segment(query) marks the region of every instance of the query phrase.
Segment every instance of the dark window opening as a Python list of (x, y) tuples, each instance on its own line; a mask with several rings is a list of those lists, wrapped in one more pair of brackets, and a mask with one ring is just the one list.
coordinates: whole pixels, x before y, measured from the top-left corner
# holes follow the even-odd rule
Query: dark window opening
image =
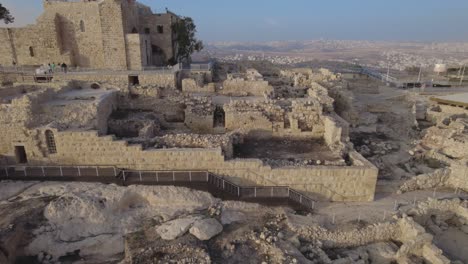
[(47, 146), (50, 154), (54, 154), (57, 153), (56, 145), (54, 135), (52, 131), (48, 130), (45, 133)]
[(139, 85), (140, 84), (139, 81), (139, 76), (129, 76), (129, 84), (135, 86), (135, 85)]
[(16, 159), (18, 163), (23, 164), (28, 162), (27, 157), (26, 151), (24, 146), (15, 146), (15, 153)]
[(29, 52), (31, 57), (34, 57), (35, 56), (34, 49), (33, 47), (29, 47)]
[(85, 25), (83, 20), (81, 20), (80, 23), (80, 28), (81, 32), (85, 32)]
[(163, 34), (164, 32), (164, 27), (162, 25), (158, 25), (160, 26), (157, 26), (157, 30), (159, 34)]
[(225, 127), (225, 113), (224, 109), (220, 106), (217, 106), (214, 112), (214, 122), (213, 126), (214, 128), (219, 127)]
[(134, 27), (131, 32), (131, 33), (135, 34), (138, 33), (138, 30)]
[(150, 34), (150, 28), (145, 28), (145, 34)]

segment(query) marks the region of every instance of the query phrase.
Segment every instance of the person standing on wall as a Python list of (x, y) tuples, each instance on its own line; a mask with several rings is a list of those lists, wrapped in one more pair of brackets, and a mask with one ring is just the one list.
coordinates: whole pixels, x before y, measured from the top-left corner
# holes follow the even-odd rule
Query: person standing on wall
[(54, 73), (55, 71), (56, 65), (54, 61), (51, 65), (52, 72)]
[(61, 64), (62, 71), (65, 73), (67, 73), (67, 65), (65, 62)]

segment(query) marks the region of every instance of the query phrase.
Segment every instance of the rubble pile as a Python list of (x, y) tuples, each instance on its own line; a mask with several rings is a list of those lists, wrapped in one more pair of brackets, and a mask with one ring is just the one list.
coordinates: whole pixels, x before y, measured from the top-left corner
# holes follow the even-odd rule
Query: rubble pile
[(155, 142), (154, 148), (218, 148), (220, 147), (227, 156), (230, 157), (232, 156), (232, 145), (239, 140), (240, 135), (235, 132), (231, 132), (231, 133), (219, 135), (205, 134), (167, 134), (163, 136), (153, 138), (152, 141)]
[(285, 110), (273, 100), (255, 101), (256, 102), (244, 100), (236, 100), (238, 101), (233, 101), (228, 104), (224, 106), (225, 111), (232, 111), (241, 113), (244, 112), (261, 112), (267, 116), (272, 121), (283, 121), (284, 117)]
[(210, 97), (189, 97), (189, 98), (185, 98), (185, 104), (187, 108), (188, 111), (197, 115), (202, 116), (208, 116), (213, 114), (215, 108)]

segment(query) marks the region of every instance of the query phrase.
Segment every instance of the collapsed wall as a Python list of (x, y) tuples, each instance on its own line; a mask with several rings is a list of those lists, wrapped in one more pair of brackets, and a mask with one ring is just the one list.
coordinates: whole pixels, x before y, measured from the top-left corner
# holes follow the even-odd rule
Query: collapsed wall
[(272, 86), (269, 85), (268, 81), (264, 80), (262, 75), (255, 69), (247, 69), (246, 73), (232, 74), (228, 74), (227, 79), (223, 82), (222, 87), (219, 91), (220, 94), (228, 95), (233, 96), (267, 96), (272, 94), (274, 90)]

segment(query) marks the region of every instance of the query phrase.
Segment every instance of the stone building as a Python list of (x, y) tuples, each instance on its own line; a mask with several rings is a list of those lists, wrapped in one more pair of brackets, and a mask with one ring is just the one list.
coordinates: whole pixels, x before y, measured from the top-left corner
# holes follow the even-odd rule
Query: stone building
[(174, 40), (176, 35), (171, 26), (181, 18), (171, 12), (153, 14), (150, 8), (139, 3), (134, 0), (96, 0), (92, 1), (80, 0), (43, 0), (44, 12), (37, 20), (36, 24), (20, 28), (0, 28), (0, 65), (39, 65), (52, 62), (59, 63), (64, 62), (71, 66), (101, 69), (126, 70), (140, 70), (145, 67), (166, 65), (177, 56), (177, 45)]

